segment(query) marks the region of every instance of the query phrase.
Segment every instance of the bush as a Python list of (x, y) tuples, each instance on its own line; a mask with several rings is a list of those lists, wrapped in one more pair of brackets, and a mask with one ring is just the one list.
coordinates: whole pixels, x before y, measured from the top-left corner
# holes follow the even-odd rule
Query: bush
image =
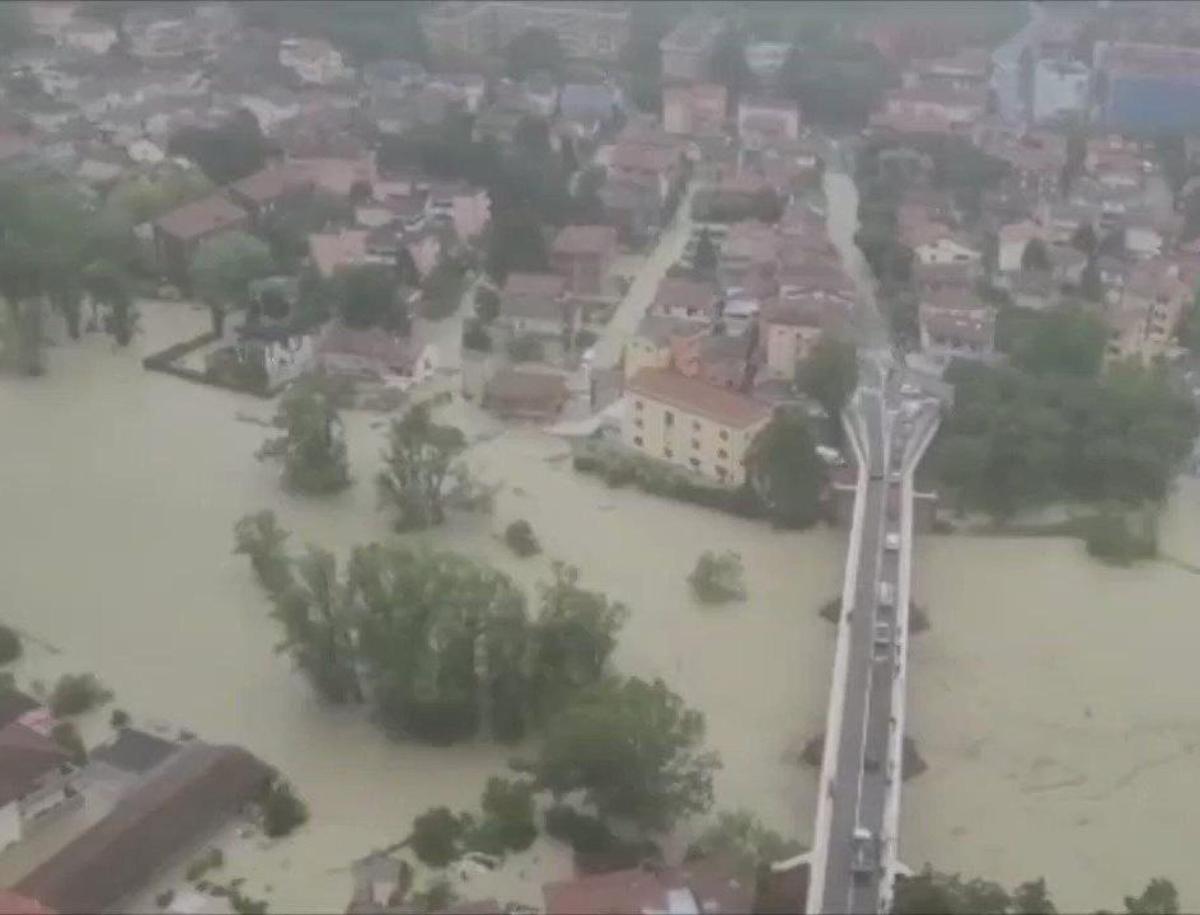
[(442, 868), (457, 860), (460, 855), (460, 843), (464, 836), (467, 825), (463, 817), (455, 815), (445, 806), (431, 809), (415, 818), (409, 844), (420, 861), (432, 867)]
[(468, 350), (487, 353), (492, 351), (493, 346), (491, 338), (481, 320), (482, 319), (471, 319), (465, 324), (462, 336), (462, 347)]
[(16, 660), (21, 656), (23, 648), (20, 638), (17, 632), (8, 626), (0, 625), (0, 664), (7, 664)]
[(221, 848), (210, 847), (201, 855), (190, 863), (185, 872), (185, 878), (187, 882), (192, 883), (196, 882), (211, 870), (222, 867), (224, 863), (224, 856)]
[(496, 290), (481, 285), (476, 291), (475, 300), (475, 308), (479, 321), (483, 324), (489, 324), (498, 317), (500, 308), (500, 297)]
[(601, 873), (635, 867), (647, 862), (653, 862), (661, 859), (661, 850), (652, 841), (628, 842), (620, 839), (599, 818), (579, 813), (567, 805), (559, 804), (546, 811), (544, 820), (547, 834), (572, 846), (576, 868), (587, 873)]
[(87, 750), (77, 729), (72, 722), (60, 722), (53, 727), (50, 736), (61, 748), (67, 752), (72, 762), (78, 765), (83, 765), (87, 759)]
[(523, 519), (510, 523), (505, 532), (505, 541), (512, 551), (523, 558), (538, 554), (541, 550), (540, 544), (529, 522)]
[(261, 801), (264, 832), (268, 837), (275, 838), (287, 835), (306, 822), (309, 816), (307, 807), (287, 781), (280, 779), (276, 779), (271, 782)]
[(492, 853), (499, 854), (505, 850), (520, 851), (530, 848), (538, 833), (534, 820), (533, 790), (530, 783), (494, 777), (489, 779), (482, 798), (482, 805), (485, 816), (484, 828), (494, 833), (494, 843), (499, 845), (500, 851)]
[(114, 709), (110, 717), (110, 726), (115, 729), (122, 729), (130, 726), (130, 716), (124, 709)]
[(582, 328), (577, 332), (574, 343), (577, 350), (585, 350), (593, 346), (599, 339), (597, 334), (593, 331), (587, 328)]
[(533, 362), (542, 361), (545, 357), (545, 347), (540, 339), (530, 334), (513, 338), (508, 344), (507, 351), (510, 358), (515, 362)]
[(1085, 527), (1085, 543), (1088, 554), (1112, 564), (1126, 565), (1136, 560), (1152, 558), (1157, 554), (1157, 540), (1152, 530), (1147, 529), (1140, 534), (1133, 531), (1123, 514), (1105, 512), (1090, 520)]
[(158, 908), (163, 909), (168, 908), (174, 899), (174, 892), (172, 889), (168, 889), (158, 894), (155, 898), (155, 903)]
[(744, 573), (740, 555), (732, 550), (719, 554), (706, 550), (699, 558), (693, 571), (687, 579), (696, 597), (702, 602), (712, 604), (744, 599), (746, 595), (744, 583)]
[(51, 713), (56, 717), (70, 716), (84, 713), (112, 699), (112, 693), (103, 687), (95, 675), (89, 673), (78, 675), (63, 675), (57, 682), (50, 696), (48, 704)]

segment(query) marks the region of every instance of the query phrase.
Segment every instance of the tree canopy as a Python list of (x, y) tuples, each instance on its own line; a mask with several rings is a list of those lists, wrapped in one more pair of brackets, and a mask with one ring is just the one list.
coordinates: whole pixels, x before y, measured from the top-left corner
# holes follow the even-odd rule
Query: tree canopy
[(721, 766), (717, 754), (701, 749), (705, 728), (703, 714), (689, 708), (660, 680), (650, 681), (609, 679), (588, 690), (548, 722), (540, 754), (533, 766), (539, 785), (559, 797), (579, 789), (602, 817), (621, 819), (648, 831), (665, 831), (681, 818), (705, 812), (713, 802), (713, 773)]
[(560, 77), (565, 67), (566, 58), (556, 33), (544, 29), (530, 28), (516, 35), (510, 42), (506, 50), (507, 69), (509, 76), (517, 80), (521, 80), (538, 71), (546, 71), (554, 77)]
[(841, 441), (842, 429), (840, 418), (841, 412), (858, 384), (858, 370), (857, 353), (853, 344), (825, 335), (814, 347), (809, 356), (797, 366), (797, 383), (801, 389), (819, 403), (829, 417), (831, 435), (835, 441)]
[(392, 268), (382, 264), (365, 264), (339, 269), (329, 282), (329, 296), (341, 320), (350, 327), (360, 329), (379, 327), (398, 334), (408, 334), (411, 321), (406, 305), (398, 300), (398, 285)]
[(183, 127), (169, 138), (168, 150), (171, 155), (183, 156), (195, 162), (213, 183), (223, 185), (245, 178), (263, 168), (269, 148), (253, 112), (242, 109), (221, 124), (213, 127)]
[(345, 437), (334, 395), (315, 379), (290, 387), (281, 400), (274, 423), (285, 432), (265, 442), (257, 455), (262, 459), (280, 459), (283, 464), (283, 482), (287, 489), (312, 495), (334, 493), (350, 485)]
[(821, 512), (820, 498), (825, 478), (825, 466), (815, 451), (815, 440), (806, 418), (797, 411), (780, 410), (753, 442), (746, 459), (749, 478), (775, 524), (789, 528), (801, 528), (810, 526), (819, 520)]

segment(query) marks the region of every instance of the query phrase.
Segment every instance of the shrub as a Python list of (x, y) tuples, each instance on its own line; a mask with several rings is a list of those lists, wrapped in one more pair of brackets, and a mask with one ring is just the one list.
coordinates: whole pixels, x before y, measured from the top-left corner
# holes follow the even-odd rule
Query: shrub
[(484, 826), (495, 832), (501, 850), (521, 851), (530, 847), (538, 834), (534, 819), (533, 789), (530, 783), (494, 777), (489, 779), (483, 795), (482, 806), (486, 818)]
[(431, 809), (415, 818), (410, 839), (411, 846), (420, 861), (432, 867), (442, 868), (456, 860), (460, 854), (460, 843), (466, 832), (467, 824), (463, 817), (455, 815), (445, 806)]
[(99, 680), (92, 673), (78, 675), (64, 674), (57, 682), (51, 693), (48, 704), (50, 710), (55, 717), (71, 716), (83, 713), (112, 699), (112, 693), (103, 687)]
[(468, 350), (486, 353), (492, 351), (492, 340), (485, 327), (480, 319), (473, 319), (465, 323), (462, 338), (462, 347)]
[(830, 622), (836, 623), (840, 620), (841, 614), (841, 597), (835, 597), (825, 602), (818, 611), (820, 617)]
[(58, 722), (51, 731), (51, 737), (70, 757), (72, 762), (79, 766), (87, 761), (87, 750), (77, 729), (72, 722)]
[(479, 321), (483, 324), (489, 324), (498, 317), (500, 308), (500, 297), (496, 290), (481, 285), (476, 291), (475, 300), (475, 308)]
[(190, 883), (196, 882), (211, 870), (222, 867), (224, 863), (224, 856), (221, 848), (210, 847), (201, 855), (189, 863), (185, 872), (185, 879)]
[(0, 625), (0, 664), (8, 664), (18, 659), (22, 653), (22, 644), (18, 633), (8, 626)]
[(688, 580), (696, 597), (702, 602), (712, 604), (744, 599), (746, 595), (744, 583), (744, 573), (740, 555), (732, 550), (719, 554), (706, 550), (699, 558), (693, 572), (689, 575)]
[(124, 709), (114, 709), (110, 717), (110, 726), (115, 729), (122, 729), (130, 726), (130, 716)]
[(287, 781), (276, 778), (269, 785), (261, 801), (264, 831), (267, 836), (273, 838), (286, 836), (307, 821), (309, 816), (307, 807)]
[(507, 349), (509, 357), (515, 362), (533, 362), (542, 361), (545, 357), (545, 349), (541, 340), (535, 336), (529, 335), (516, 337), (509, 342)]
[(1157, 553), (1157, 540), (1149, 525), (1141, 534), (1133, 531), (1124, 515), (1112, 512), (1105, 512), (1088, 521), (1085, 528), (1085, 543), (1088, 554), (1107, 562), (1122, 565), (1141, 559), (1153, 558)]
[(577, 350), (586, 350), (595, 344), (598, 340), (598, 335), (593, 331), (587, 328), (582, 328), (577, 332), (574, 343)]
[(168, 889), (156, 895), (155, 900), (156, 906), (161, 909), (165, 909), (170, 906), (170, 905), (174, 899), (174, 892), (172, 889)]
[(547, 833), (558, 840), (570, 844), (573, 849), (576, 867), (586, 873), (599, 873), (635, 867), (649, 861), (657, 861), (662, 855), (657, 845), (650, 841), (624, 841), (618, 837), (598, 818), (577, 812), (567, 805), (559, 804), (546, 811), (544, 820)]
[(521, 557), (528, 557), (541, 552), (540, 544), (528, 520), (521, 519), (510, 523), (505, 532), (505, 541), (511, 550)]

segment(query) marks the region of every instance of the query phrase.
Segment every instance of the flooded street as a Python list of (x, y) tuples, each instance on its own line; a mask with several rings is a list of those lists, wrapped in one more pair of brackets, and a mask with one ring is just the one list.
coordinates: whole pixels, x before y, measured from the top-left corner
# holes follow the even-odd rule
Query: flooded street
[[(434, 804), (474, 809), (486, 777), (500, 772), (519, 749), (484, 745), (439, 749), (388, 740), (357, 710), (324, 708), (274, 648), (280, 634), (243, 557), (232, 555), (232, 523), (245, 512), (269, 506), (294, 533), (293, 550), (309, 539), (345, 554), (351, 545), (390, 536), (372, 486), (384, 435), (380, 416), (358, 412), (347, 417), (353, 488), (329, 502), (290, 497), (279, 488), (278, 469), (252, 457), (267, 431), (236, 416), (270, 417), (274, 405), (143, 371), (140, 355), (203, 329), (208, 314), (181, 306), (143, 306), (144, 333), (126, 353), (98, 337), (49, 350), (47, 377), (0, 382), (0, 618), (39, 640), (15, 672), (25, 687), (34, 677), (50, 682), (62, 671), (96, 672), (138, 723), (165, 720), (215, 742), (241, 743), (287, 773), (310, 804), (313, 819), (297, 836), (265, 851), (253, 847), (227, 864), (227, 876), (248, 876), (247, 892), (270, 897), (273, 911), (319, 911), (343, 908), (350, 894), (349, 861), (405, 837), (413, 816)], [(823, 724), (833, 632), (814, 612), (840, 586), (842, 539), (835, 531), (779, 534), (768, 527), (618, 489), (571, 472), (564, 443), (530, 430), (511, 430), (472, 449), (471, 460), (486, 479), (506, 481), (493, 518), (461, 517), (429, 538), (436, 544), (484, 557), (528, 585), (548, 577), (551, 557), (579, 565), (584, 582), (628, 603), (632, 611), (615, 660), (625, 673), (661, 677), (708, 716), (709, 743), (726, 762), (717, 780), (718, 807), (747, 807), (771, 825), (804, 841), (810, 828), (816, 777), (789, 758)], [(684, 580), (702, 549), (738, 549), (745, 558), (750, 601), (719, 610), (694, 605)], [(540, 903), (540, 881), (567, 873), (563, 850), (541, 842), (486, 885), (500, 897)], [(498, 541), (498, 533), (517, 516), (530, 519), (547, 552), (519, 561)], [(446, 413), (473, 435), (491, 426), (468, 405), (454, 404)], [(93, 741), (107, 732), (107, 708), (84, 727)]]

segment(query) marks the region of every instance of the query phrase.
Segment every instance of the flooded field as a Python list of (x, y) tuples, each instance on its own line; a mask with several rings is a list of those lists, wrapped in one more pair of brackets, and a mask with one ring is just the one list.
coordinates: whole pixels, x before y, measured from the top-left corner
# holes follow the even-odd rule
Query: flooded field
[[(1139, 891), (1152, 876), (1174, 879), (1186, 911), (1200, 904), (1200, 881), (1193, 848), (1200, 784), (1200, 670), (1194, 661), (1200, 632), (1200, 576), (1163, 561), (1128, 569), (1107, 568), (1087, 557), (1080, 542), (1070, 540), (929, 537), (918, 541), (913, 596), (929, 606), (933, 630), (913, 641), (908, 725), (931, 769), (905, 787), (902, 829), (902, 855), (914, 868), (926, 863), (1011, 884), (1045, 875), (1061, 911), (1120, 907), (1122, 895)], [(1200, 481), (1182, 482), (1162, 530), (1164, 552), (1200, 565)]]
[[(243, 558), (231, 554), (231, 525), (246, 511), (270, 506), (293, 531), (296, 549), (307, 539), (345, 553), (352, 544), (390, 536), (372, 484), (382, 446), (382, 418), (364, 412), (347, 417), (354, 488), (329, 502), (292, 498), (281, 492), (276, 468), (253, 459), (266, 431), (245, 418), (269, 418), (272, 404), (142, 371), (139, 355), (203, 329), (208, 314), (181, 305), (143, 307), (144, 335), (125, 353), (98, 337), (52, 349), (46, 378), (2, 380), (0, 395), (0, 618), (38, 640), (16, 672), (22, 685), (67, 671), (94, 671), (116, 694), (115, 702), (142, 723), (158, 719), (189, 728), (207, 740), (241, 743), (285, 771), (311, 805), (312, 822), (293, 838), (265, 851), (253, 846), (226, 867), (226, 877), (247, 876), (249, 895), (268, 895), (275, 911), (321, 911), (344, 907), (350, 893), (349, 861), (405, 837), (413, 816), (433, 804), (474, 808), (486, 777), (502, 771), (515, 749), (485, 745), (438, 749), (386, 740), (357, 710), (324, 708), (273, 648), (280, 635)], [(833, 632), (814, 612), (840, 585), (841, 537), (828, 529), (797, 535), (608, 487), (571, 472), (564, 443), (530, 430), (510, 430), (473, 447), (470, 459), (485, 478), (507, 483), (492, 518), (462, 517), (430, 536), (434, 543), (485, 557), (529, 586), (548, 575), (550, 558), (579, 565), (584, 582), (628, 603), (632, 613), (615, 660), (623, 672), (663, 678), (708, 717), (709, 741), (726, 762), (717, 782), (718, 807), (746, 806), (771, 825), (804, 841), (810, 828), (816, 777), (789, 758), (823, 724)], [(750, 601), (716, 611), (693, 605), (684, 580), (702, 549), (738, 549), (745, 558)], [(538, 903), (540, 880), (566, 872), (561, 850), (540, 843), (480, 890)], [(517, 516), (530, 519), (547, 552), (541, 557), (517, 561), (496, 537)], [(468, 405), (454, 404), (446, 413), (471, 433), (500, 432)], [(106, 732), (107, 710), (84, 728), (91, 738)]]

